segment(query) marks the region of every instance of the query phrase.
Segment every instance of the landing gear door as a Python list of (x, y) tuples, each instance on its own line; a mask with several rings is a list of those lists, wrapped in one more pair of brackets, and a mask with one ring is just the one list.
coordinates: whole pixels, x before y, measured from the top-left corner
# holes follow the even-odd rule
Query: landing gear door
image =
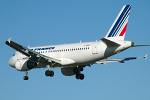
[(96, 42), (93, 46), (92, 54), (95, 55), (97, 55), (98, 54), (97, 49), (98, 42), (97, 44)]

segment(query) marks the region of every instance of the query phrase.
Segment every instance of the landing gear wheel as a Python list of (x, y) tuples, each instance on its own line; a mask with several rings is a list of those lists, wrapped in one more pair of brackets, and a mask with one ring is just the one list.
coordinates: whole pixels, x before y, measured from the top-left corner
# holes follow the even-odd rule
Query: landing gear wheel
[(54, 71), (50, 71), (50, 77), (53, 77), (54, 75)]
[(54, 76), (54, 72), (52, 71), (47, 70), (46, 72), (45, 70), (45, 75), (48, 76), (53, 77)]
[(24, 80), (28, 80), (30, 78), (28, 76), (24, 76), (23, 78)]
[(80, 69), (80, 71), (83, 71), (84, 70), (82, 66)]
[(83, 80), (84, 78), (84, 74), (80, 74), (80, 79)]
[(76, 74), (76, 79), (80, 79), (80, 74)]
[(46, 70), (45, 73), (46, 76), (50, 76), (50, 71), (48, 70)]
[(76, 74), (76, 79), (78, 79), (83, 80), (84, 78), (84, 74)]

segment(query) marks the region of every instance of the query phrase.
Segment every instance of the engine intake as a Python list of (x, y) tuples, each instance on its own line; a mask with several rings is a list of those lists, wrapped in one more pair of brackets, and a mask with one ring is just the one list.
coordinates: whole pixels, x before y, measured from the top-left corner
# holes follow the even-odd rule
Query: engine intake
[(33, 68), (37, 66), (37, 63), (30, 60), (18, 60), (15, 65), (15, 68), (20, 71), (26, 71)]
[(33, 67), (37, 66), (37, 63), (33, 61), (29, 60), (27, 62), (27, 67), (30, 69), (35, 68)]

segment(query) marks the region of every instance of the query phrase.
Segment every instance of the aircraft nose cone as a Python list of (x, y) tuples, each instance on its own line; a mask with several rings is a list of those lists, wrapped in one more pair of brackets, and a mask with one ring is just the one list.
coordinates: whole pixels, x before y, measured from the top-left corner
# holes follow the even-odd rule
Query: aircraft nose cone
[(15, 68), (15, 62), (13, 58), (13, 56), (9, 61), (9, 65), (14, 68)]

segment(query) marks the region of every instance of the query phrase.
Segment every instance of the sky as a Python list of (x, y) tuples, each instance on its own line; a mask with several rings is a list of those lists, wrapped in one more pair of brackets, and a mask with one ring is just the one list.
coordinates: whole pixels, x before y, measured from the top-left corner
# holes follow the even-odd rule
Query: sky
[[(121, 63), (108, 63), (107, 65), (97, 64), (93, 65), (90, 67), (86, 67), (82, 73), (86, 76), (84, 80), (76, 80), (74, 76), (66, 77), (61, 74), (61, 69), (52, 69), (55, 73), (54, 78), (46, 77), (45, 72), (48, 68), (42, 69), (34, 69), (28, 72), (29, 79), (28, 81), (23, 81), (23, 76), (25, 76), (25, 72), (20, 72), (13, 68), (8, 65), (9, 60), (16, 51), (6, 45), (5, 46), (5, 41), (11, 37), (12, 37), (12, 40), (24, 46), (29, 47), (63, 44), (85, 42), (98, 41), (106, 35), (110, 27), (117, 16), (123, 5), (130, 4), (132, 5), (128, 24), (126, 34), (125, 40), (133, 41), (136, 45), (145, 44), (150, 44), (150, 5), (149, 7), (150, 1), (148, 0), (0, 0), (0, 35), (1, 33), (0, 39), (1, 59), (0, 68), (1, 66), (0, 75), (0, 100), (34, 100), (43, 100), (47, 99), (56, 100), (150, 100), (150, 60), (149, 55), (147, 60), (143, 59), (140, 59), (129, 61), (123, 64)], [(132, 57), (143, 56), (150, 53), (150, 47), (138, 47), (134, 48), (131, 48), (110, 58), (117, 58)]]

